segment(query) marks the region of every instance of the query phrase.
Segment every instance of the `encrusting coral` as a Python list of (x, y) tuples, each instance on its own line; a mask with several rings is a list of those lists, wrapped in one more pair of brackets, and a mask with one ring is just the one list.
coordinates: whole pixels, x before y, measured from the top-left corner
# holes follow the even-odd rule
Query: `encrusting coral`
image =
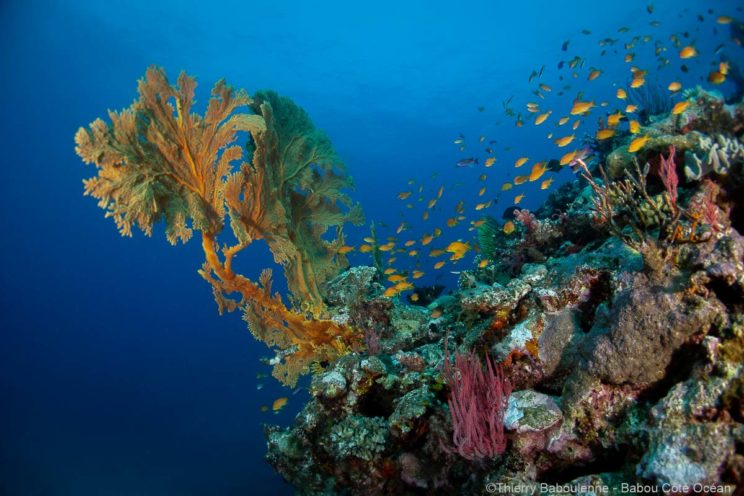
[[(99, 199), (99, 204), (116, 223), (122, 235), (130, 235), (135, 224), (148, 236), (157, 222), (164, 220), (168, 242), (189, 241), (194, 230), (200, 231), (206, 260), (200, 273), (212, 286), (220, 311), (241, 309), (255, 337), (281, 350), (282, 359), (275, 365), (274, 375), (285, 384), (294, 385), (299, 374), (307, 372), (312, 362), (331, 360), (359, 346), (362, 338), (347, 326), (325, 319), (321, 286), (348, 264), (339, 249), (343, 244), (342, 226), (346, 221), (361, 222), (361, 210), (341, 190), (352, 185), (325, 135), (315, 128), (305, 112), (288, 99), (271, 92), (258, 92), (253, 99), (243, 91), (235, 91), (222, 81), (216, 82), (204, 116), (192, 112), (196, 80), (182, 72), (175, 87), (169, 83), (163, 70), (152, 66), (138, 85), (140, 98), (122, 112), (109, 111), (110, 125), (99, 119), (76, 133), (76, 152), (86, 163), (96, 164), (98, 176), (84, 181), (85, 193)], [(302, 311), (288, 309), (278, 294), (271, 294), (271, 270), (264, 270), (258, 284), (233, 271), (234, 256), (258, 239), (266, 240), (277, 262), (284, 267), (294, 303), (303, 302)], [(234, 143), (240, 132), (250, 132), (252, 155), (233, 173), (233, 163), (243, 158), (243, 149)], [(219, 248), (217, 237), (228, 221), (237, 243)], [(322, 237), (330, 227), (336, 230), (336, 239), (327, 242)]]

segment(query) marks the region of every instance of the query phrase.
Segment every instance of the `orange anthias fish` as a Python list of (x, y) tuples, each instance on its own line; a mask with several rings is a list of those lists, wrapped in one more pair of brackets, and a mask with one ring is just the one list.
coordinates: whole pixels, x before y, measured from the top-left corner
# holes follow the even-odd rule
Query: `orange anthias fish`
[(616, 95), (618, 99), (623, 99), (623, 100), (627, 98), (627, 93), (624, 89), (620, 88), (617, 89)]
[(694, 57), (698, 54), (697, 51), (694, 46), (688, 45), (681, 49), (679, 54), (680, 58), (684, 59), (688, 59)]
[(548, 178), (541, 183), (540, 188), (541, 190), (545, 190), (549, 188), (552, 184), (554, 179), (552, 178)]
[(639, 122), (635, 120), (631, 120), (630, 122), (629, 120), (629, 129), (632, 134), (637, 134), (640, 130), (640, 124)]
[(575, 136), (576, 135), (570, 135), (560, 138), (556, 139), (555, 142), (558, 147), (564, 147), (568, 145), (574, 140)]
[(535, 119), (535, 125), (539, 125), (543, 123), (549, 117), (552, 112), (553, 111), (549, 111), (542, 114), (539, 114)]
[(288, 401), (288, 397), (280, 397), (273, 402), (272, 406), (272, 410), (277, 413), (282, 410), (285, 405), (286, 405)]
[(726, 78), (724, 74), (723, 74), (719, 71), (711, 71), (708, 76), (708, 81), (713, 84), (722, 84), (725, 80)]
[(529, 160), (528, 157), (521, 157), (515, 161), (514, 167), (517, 168), (521, 167), (523, 165)]
[(576, 101), (573, 106), (570, 112), (571, 115), (581, 115), (586, 114), (595, 106), (594, 101), (586, 102)]
[(675, 81), (675, 82), (670, 83), (668, 86), (668, 90), (672, 92), (676, 92), (680, 90), (682, 86), (680, 82)]
[(514, 232), (516, 228), (514, 223), (512, 221), (508, 221), (504, 224), (503, 231), (504, 233), (508, 235)]
[(630, 84), (630, 87), (635, 89), (640, 87), (644, 85), (645, 83), (645, 77), (643, 76), (638, 76), (633, 78)]
[(514, 181), (513, 180), (514, 185), (520, 185), (528, 181), (529, 176), (515, 176)]
[(547, 164), (544, 160), (543, 162), (539, 162), (533, 165), (531, 172), (529, 176), (529, 181), (533, 182), (539, 179), (547, 170)]
[(633, 153), (638, 151), (644, 147), (649, 138), (648, 136), (643, 136), (633, 139), (628, 147), (628, 152)]
[(523, 199), (525, 195), (523, 194), (519, 194), (521, 195), (517, 195), (514, 199), (514, 203), (515, 205), (520, 203), (522, 199)]
[(578, 151), (574, 150), (574, 151), (567, 153), (560, 158), (559, 165), (562, 165), (560, 166), (566, 165), (572, 162), (576, 156)]
[(609, 127), (615, 127), (619, 125), (620, 121), (624, 116), (621, 112), (615, 112), (617, 113), (610, 114), (607, 118), (607, 123)]
[(462, 259), (465, 255), (471, 248), (469, 243), (464, 243), (460, 241), (454, 241), (447, 246), (446, 251), (449, 253), (453, 253), (449, 260), (457, 260)]
[(612, 137), (616, 134), (614, 129), (601, 129), (596, 132), (596, 139), (599, 140), (604, 140)]
[(684, 102), (679, 102), (675, 104), (671, 111), (672, 116), (673, 115), (678, 115), (682, 113), (687, 109), (691, 102), (687, 101), (682, 101)]

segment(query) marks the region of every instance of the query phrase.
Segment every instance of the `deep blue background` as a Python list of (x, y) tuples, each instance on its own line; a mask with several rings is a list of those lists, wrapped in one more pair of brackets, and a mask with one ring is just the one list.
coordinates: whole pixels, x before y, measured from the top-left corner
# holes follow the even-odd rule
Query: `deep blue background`
[[(692, 85), (715, 58), (710, 52), (725, 37), (711, 35), (715, 25), (705, 8), (734, 15), (734, 2), (657, 1), (651, 17), (640, 2), (493, 2), (377, 2), (361, 7), (352, 2), (307, 2), (239, 1), (212, 8), (185, 1), (42, 2), (5, 0), (0, 5), (0, 139), (2, 158), (0, 184), (0, 494), (24, 495), (137, 494), (289, 494), (289, 490), (265, 463), (261, 422), (290, 423), (304, 396), (290, 395), (290, 404), (278, 417), (258, 409), (286, 392), (273, 381), (256, 381), (256, 373), (268, 371), (257, 359), (268, 352), (253, 339), (237, 315), (218, 317), (209, 286), (195, 273), (202, 259), (198, 242), (172, 248), (162, 236), (122, 238), (92, 199), (82, 196), (81, 179), (94, 173), (73, 154), (74, 131), (111, 109), (126, 107), (136, 98), (136, 81), (150, 64), (162, 65), (172, 79), (183, 69), (198, 77), (200, 101), (206, 102), (208, 89), (219, 77), (248, 91), (270, 87), (297, 100), (330, 136), (358, 184), (354, 197), (363, 203), (367, 216), (391, 226), (380, 234), (391, 235), (405, 209), (395, 197), (411, 177), (426, 185), (425, 203), (443, 181), (448, 185), (440, 212), (415, 230), (420, 235), (452, 216), (453, 204), (465, 198), (471, 219), (475, 202), (494, 197), (516, 157), (549, 158), (560, 152), (544, 137), (549, 127), (534, 128), (523, 106), (532, 99), (528, 73), (546, 63), (544, 80), (555, 88), (543, 107), (555, 109), (550, 126), (568, 109), (578, 90), (588, 87), (596, 99), (613, 101), (614, 83), (628, 84), (627, 65), (622, 62), (623, 48), (600, 59), (597, 39), (617, 35), (620, 25), (666, 41), (671, 32), (689, 31), (704, 56), (689, 62), (692, 71), (681, 80)], [(472, 142), (482, 133), (499, 141), (495, 168), (455, 169), (454, 162), (466, 156), (486, 157), (474, 144), (463, 154), (451, 143), (460, 131)], [(557, 61), (578, 54), (591, 58), (567, 95), (558, 98)], [(517, 130), (501, 110), (501, 102), (514, 94), (512, 106), (526, 117), (525, 127)], [(251, 265), (241, 267), (253, 277), (271, 261), (264, 248), (255, 246)], [(678, 59), (670, 51), (674, 63), (658, 76), (663, 85), (680, 76)], [(477, 200), (477, 176), (487, 170), (489, 194)], [(532, 184), (523, 203), (533, 208), (545, 195)], [(586, 69), (593, 64), (606, 71), (596, 82), (586, 83)], [(513, 198), (512, 192), (489, 212), (498, 216)], [(422, 207), (419, 203), (405, 218), (419, 224)], [(472, 236), (462, 227), (445, 239)], [(356, 243), (366, 231), (354, 230), (351, 241)], [(655, 30), (647, 26), (651, 18), (664, 24)], [(567, 53), (559, 49), (565, 39), (572, 39)], [(576, 134), (594, 131), (587, 121)], [(366, 258), (355, 253), (351, 261), (364, 264)], [(444, 270), (443, 282), (451, 283), (455, 277)], [(695, 19), (697, 12), (705, 13), (705, 24)], [(592, 36), (580, 35), (581, 28), (592, 29)], [(566, 170), (558, 181), (572, 179)]]

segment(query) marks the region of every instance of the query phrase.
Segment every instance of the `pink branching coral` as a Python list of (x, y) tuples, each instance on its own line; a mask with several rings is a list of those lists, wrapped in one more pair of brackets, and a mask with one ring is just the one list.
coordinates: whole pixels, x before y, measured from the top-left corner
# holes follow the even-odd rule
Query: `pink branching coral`
[(445, 341), (444, 377), (450, 389), (448, 403), (452, 419), (454, 448), (462, 457), (472, 461), (496, 457), (505, 451), (507, 443), (504, 431), (504, 416), (512, 386), (506, 378), (500, 365), (494, 365), (491, 358), (487, 356), (485, 370), (475, 352), (463, 355), (456, 352), (454, 367), (452, 366)]

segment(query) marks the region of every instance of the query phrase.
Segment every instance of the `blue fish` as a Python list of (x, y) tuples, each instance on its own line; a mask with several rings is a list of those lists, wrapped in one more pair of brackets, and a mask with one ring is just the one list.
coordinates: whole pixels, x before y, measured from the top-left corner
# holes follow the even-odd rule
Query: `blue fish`
[(456, 163), (456, 166), (460, 168), (468, 167), (472, 167), (473, 165), (478, 164), (478, 158), (474, 158), (470, 157), (472, 158), (468, 158), (460, 160)]

